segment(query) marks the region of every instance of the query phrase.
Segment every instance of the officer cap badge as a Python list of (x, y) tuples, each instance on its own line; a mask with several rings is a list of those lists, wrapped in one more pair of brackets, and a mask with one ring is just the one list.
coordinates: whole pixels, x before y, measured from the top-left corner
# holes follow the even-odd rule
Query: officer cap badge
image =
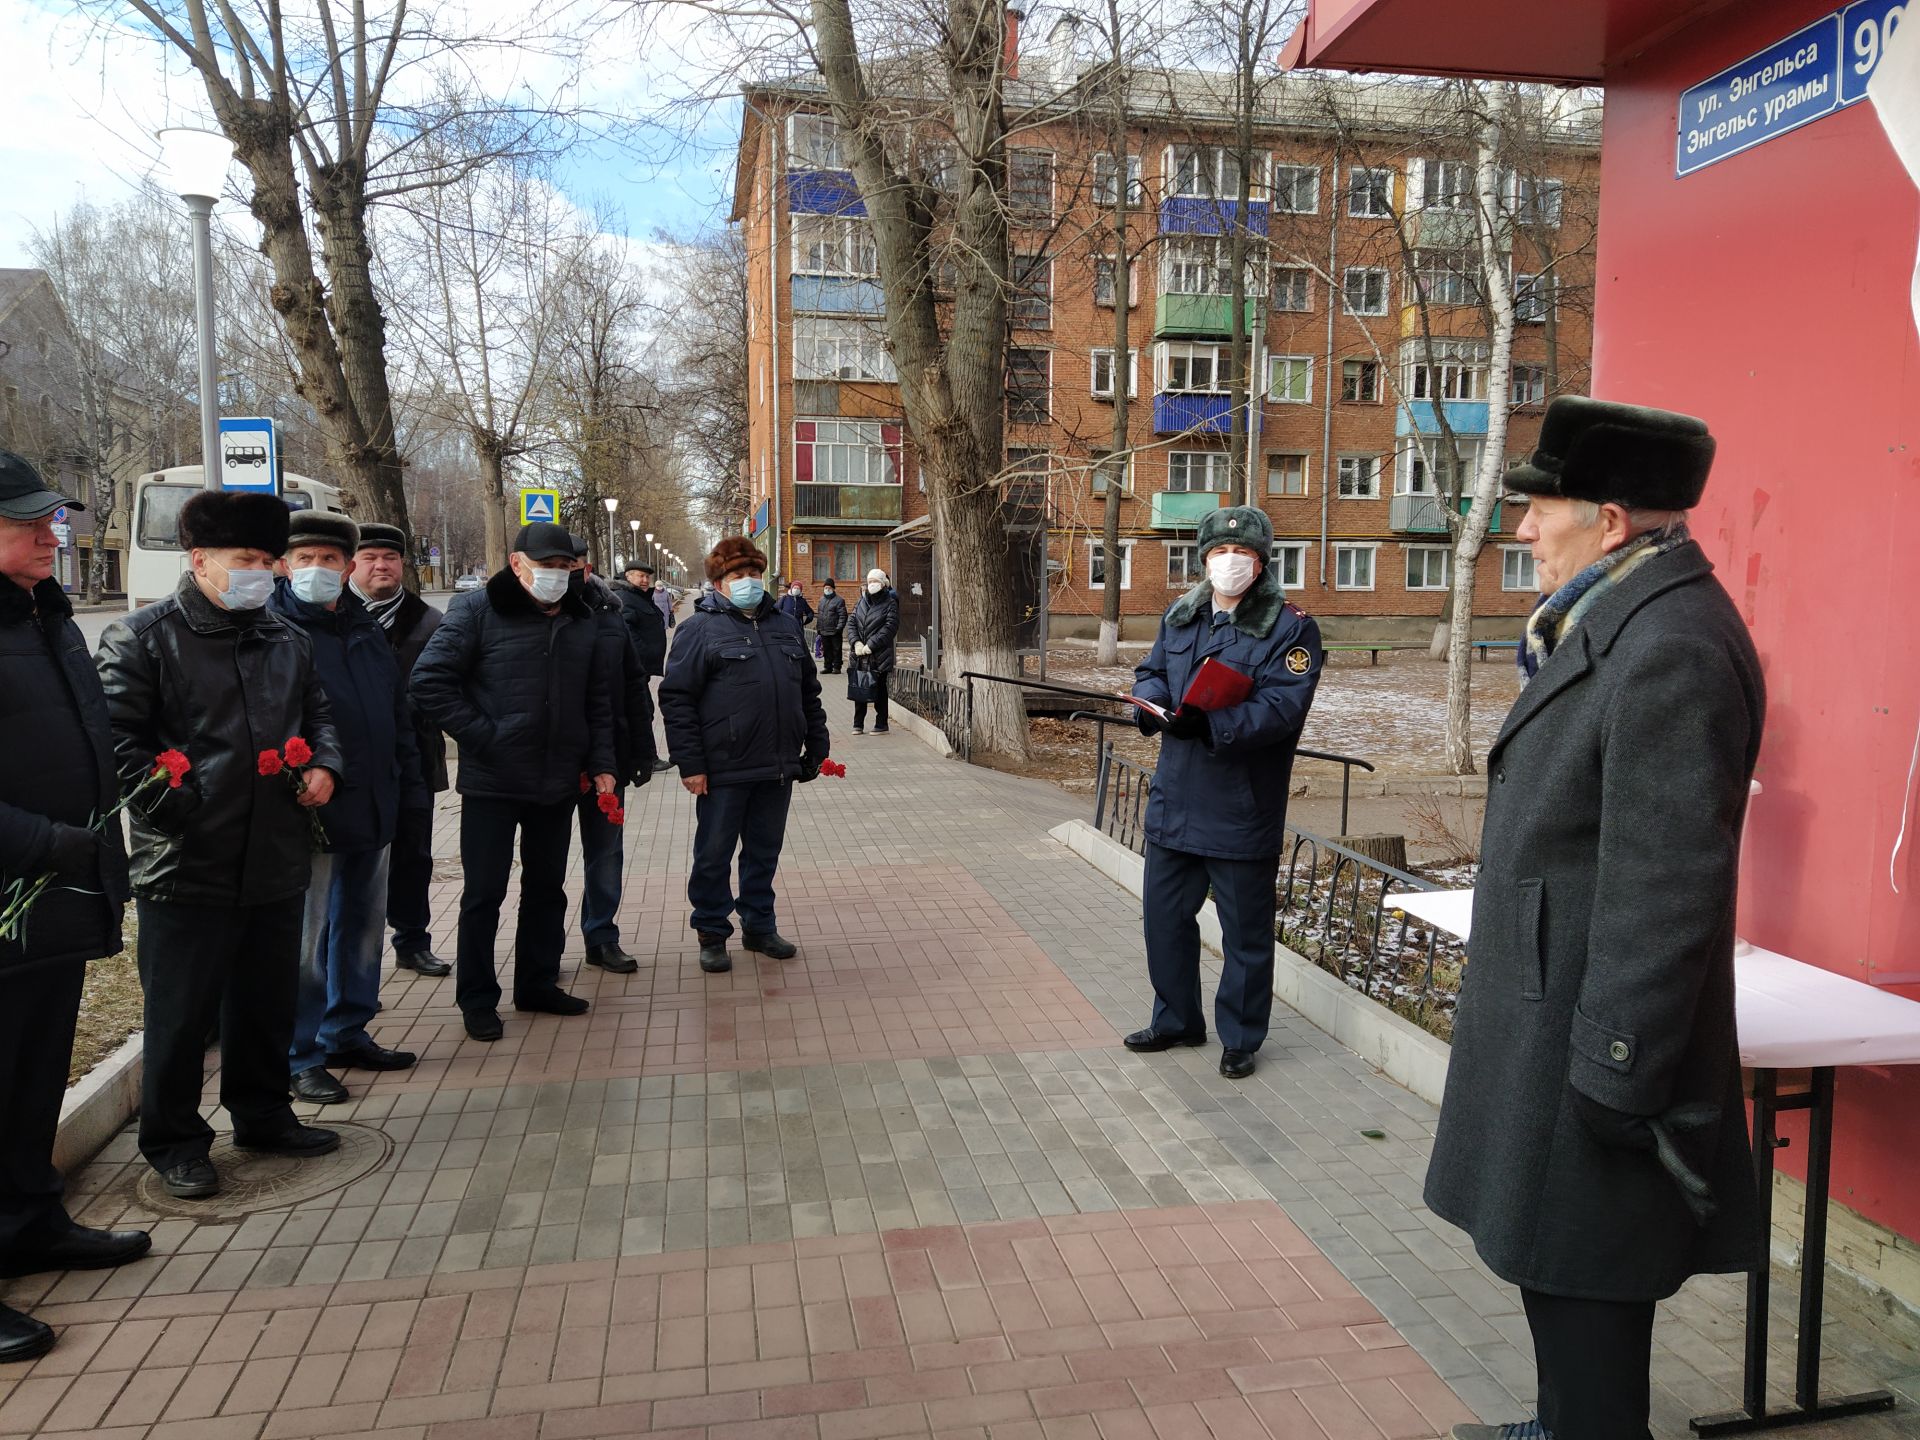
[(1289, 650), (1284, 657), (1284, 663), (1288, 671), (1295, 675), (1304, 675), (1311, 669), (1311, 658), (1309, 652), (1303, 647), (1296, 646)]
[(1228, 528), (1237, 530), (1238, 522), (1237, 518), (1230, 518), (1228, 521)]

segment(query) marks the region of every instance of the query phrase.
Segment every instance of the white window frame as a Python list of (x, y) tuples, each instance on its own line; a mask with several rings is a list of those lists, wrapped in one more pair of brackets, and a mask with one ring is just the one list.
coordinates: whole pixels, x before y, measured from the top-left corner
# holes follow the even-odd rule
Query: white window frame
[[(1196, 541), (1164, 541), (1167, 562), (1166, 581), (1168, 586), (1190, 586), (1206, 576), (1204, 568), (1195, 557)], [(1190, 573), (1176, 576), (1175, 571), (1176, 556), (1180, 559), (1182, 570)]]
[[(1313, 272), (1310, 267), (1294, 265), (1275, 265), (1273, 269), (1269, 292), (1274, 310), (1286, 313), (1310, 313), (1313, 309)], [(1290, 301), (1295, 291), (1299, 292), (1301, 304), (1281, 303), (1283, 290), (1280, 278), (1283, 274), (1289, 278), (1285, 288)]]
[[(1231, 263), (1231, 237), (1179, 234), (1163, 236), (1160, 242), (1159, 283), (1160, 293), (1220, 297), (1229, 296), (1232, 278), (1225, 274)], [(1263, 247), (1250, 241), (1245, 258), (1247, 299), (1264, 297), (1266, 280)]]
[[(1112, 399), (1115, 393), (1111, 370), (1114, 353), (1113, 346), (1092, 347), (1089, 354), (1090, 393), (1096, 397)], [(1128, 398), (1133, 399), (1138, 397), (1138, 349), (1130, 348), (1128, 352)], [(1103, 387), (1100, 382), (1100, 362), (1104, 358), (1108, 367), (1107, 384)]]
[(1515, 323), (1522, 325), (1544, 325), (1550, 315), (1557, 315), (1558, 303), (1558, 277), (1552, 273), (1517, 273), (1513, 274), (1513, 298)]
[[(1167, 455), (1168, 465), (1167, 493), (1199, 493), (1226, 494), (1231, 490), (1229, 456), (1227, 450), (1170, 450)], [(1196, 487), (1193, 483), (1196, 460), (1206, 482)]]
[[(1450, 588), (1452, 549), (1445, 545), (1403, 545), (1405, 589), (1410, 593), (1444, 592)], [(1441, 577), (1438, 583), (1428, 583), (1429, 558), (1435, 555), (1440, 556)], [(1418, 556), (1422, 582), (1415, 585), (1413, 572), (1416, 560)]]
[[(1115, 302), (1116, 284), (1113, 277), (1117, 266), (1116, 258), (1110, 254), (1096, 256), (1094, 260), (1094, 305), (1104, 308), (1112, 308)], [(1130, 309), (1136, 307), (1139, 301), (1139, 262), (1130, 260), (1127, 264), (1128, 286), (1128, 305)], [(1104, 299), (1101, 295), (1103, 276), (1109, 292)]]
[[(1007, 310), (1008, 324), (1014, 328), (1030, 330), (1047, 330), (1053, 328), (1054, 300), (1054, 262), (1052, 256), (1044, 252), (1025, 253), (1015, 252), (1009, 255), (1009, 300)], [(1023, 303), (1044, 305), (1044, 316), (1039, 319), (1021, 315), (1020, 308)], [(1021, 265), (1033, 263), (1038, 268), (1024, 276), (1020, 273)], [(1036, 272), (1041, 281), (1039, 290), (1029, 288)]]
[[(1340, 399), (1342, 403), (1363, 404), (1382, 404), (1383, 387), (1382, 383), (1384, 367), (1378, 358), (1361, 356), (1343, 358), (1342, 363)], [(1369, 393), (1349, 396), (1347, 366), (1371, 366), (1372, 382)]]
[[(1382, 457), (1376, 453), (1342, 453), (1337, 458), (1336, 498), (1344, 500), (1378, 500), (1381, 496)], [(1361, 469), (1363, 461), (1366, 469)]]
[(1489, 397), (1490, 346), (1486, 342), (1462, 339), (1436, 338), (1431, 341), (1431, 360), (1426, 340), (1410, 340), (1403, 351), (1403, 394), (1411, 400), (1449, 402), (1485, 402)]
[(1543, 365), (1513, 365), (1510, 374), (1510, 405), (1517, 407), (1543, 403), (1547, 397), (1547, 372)]
[[(1290, 499), (1302, 499), (1311, 495), (1311, 453), (1303, 451), (1275, 451), (1267, 453), (1265, 469), (1265, 494), (1267, 498)], [(1276, 491), (1272, 486), (1275, 460), (1299, 460), (1300, 489), (1296, 492)]]
[[(1269, 171), (1272, 209), (1277, 213), (1312, 215), (1319, 213), (1321, 171), (1317, 165), (1306, 165), (1288, 162), (1274, 162)], [(1303, 186), (1312, 192), (1303, 205), (1299, 191)]]
[[(1381, 542), (1337, 542), (1333, 546), (1334, 589), (1338, 591), (1371, 592), (1376, 588), (1377, 576), (1377, 552)], [(1345, 557), (1366, 554), (1367, 583), (1363, 585), (1350, 581), (1343, 583), (1340, 578), (1341, 561)]]
[[(1389, 312), (1391, 273), (1380, 267), (1345, 267), (1342, 282), (1342, 301), (1349, 315), (1360, 317), (1383, 316)], [(1378, 287), (1377, 307), (1359, 308), (1353, 302), (1353, 289), (1356, 278), (1361, 281), (1363, 288), (1362, 298), (1366, 299), (1366, 293), (1376, 282)]]
[(1283, 590), (1304, 588), (1308, 542), (1276, 539), (1270, 544), (1269, 563), (1279, 565), (1278, 580)]
[[(832, 115), (815, 112), (796, 111), (788, 116), (787, 139), (787, 163), (789, 169), (842, 171), (848, 168), (837, 123)], [(817, 158), (823, 146), (827, 159)], [(810, 130), (816, 133), (808, 137), (802, 133)]]
[[(1053, 350), (1043, 346), (1009, 346), (1007, 353), (1008, 380), (1007, 403), (1008, 422), (1014, 424), (1045, 424), (1051, 422), (1055, 408), (1052, 401), (1053, 377), (1052, 368)], [(1044, 403), (1044, 414), (1037, 418), (1029, 417), (1016, 417), (1014, 413), (1014, 393), (1012, 385), (1012, 356), (1015, 350), (1044, 356), (1045, 363), (1046, 393)]]
[[(1094, 453), (1088, 467), (1090, 488), (1093, 494), (1104, 496), (1107, 492), (1107, 480), (1102, 476), (1111, 458), (1112, 452)], [(1125, 455), (1120, 479), (1122, 497), (1134, 494), (1133, 453), (1130, 449)]]
[[(1091, 590), (1104, 590), (1106, 586), (1104, 580), (1095, 580), (1095, 566), (1104, 562), (1104, 541), (1099, 538), (1086, 541), (1089, 555), (1087, 575), (1087, 588)], [(1131, 589), (1134, 547), (1137, 542), (1133, 539), (1122, 539), (1120, 543), (1122, 570), (1120, 589), (1124, 591)]]
[[(1270, 355), (1269, 360), (1268, 401), (1278, 404), (1311, 404), (1313, 397), (1314, 357), (1298, 355)], [(1282, 379), (1284, 375), (1288, 381), (1283, 390)], [(1305, 382), (1297, 385), (1293, 381)]]
[[(802, 442), (795, 431), (794, 446), (796, 456), (802, 444), (807, 444), (814, 450), (813, 479), (808, 484), (880, 487), (901, 485), (900, 469), (885, 443), (884, 428), (900, 422), (883, 420), (853, 420), (840, 417), (798, 416), (795, 422), (815, 425), (815, 438), (809, 442)], [(882, 478), (852, 478), (850, 466), (848, 478), (822, 477), (823, 468), (831, 472), (831, 459), (823, 466), (822, 451), (865, 451), (861, 469), (870, 476), (877, 460)], [(830, 438), (822, 438), (821, 432), (831, 427), (833, 433)]]
[[(1117, 177), (1119, 169), (1113, 152), (1100, 151), (1094, 155), (1092, 163), (1092, 198), (1095, 205), (1109, 207), (1114, 205), (1118, 197)], [(1142, 176), (1142, 156), (1136, 152), (1124, 156), (1128, 182), (1127, 203), (1129, 208), (1144, 207), (1146, 203), (1146, 192)]]
[[(1237, 201), (1239, 194), (1237, 167), (1232, 147), (1206, 144), (1169, 144), (1163, 151), (1163, 184), (1168, 197), (1204, 198)], [(1265, 199), (1269, 157), (1261, 153), (1255, 156), (1255, 172), (1248, 186), (1249, 201)], [(1230, 166), (1235, 172), (1229, 177)]]
[(877, 246), (867, 219), (859, 216), (821, 215), (798, 212), (791, 217), (790, 234), (793, 274), (798, 275), (865, 278), (877, 277)]
[(1419, 209), (1424, 211), (1461, 212), (1470, 210), (1474, 203), (1474, 162), (1463, 160), (1426, 157), (1409, 161), (1408, 204), (1412, 208), (1417, 197)]
[(1423, 297), (1427, 305), (1453, 307), (1476, 306), (1481, 303), (1480, 291), (1482, 278), (1478, 256), (1472, 251), (1462, 248), (1427, 248), (1413, 251), (1413, 268), (1409, 276), (1411, 303), (1418, 303)]
[[(1425, 496), (1437, 499), (1443, 494), (1439, 481), (1439, 469), (1425, 440), (1431, 438), (1436, 449), (1440, 437), (1410, 437), (1401, 444), (1395, 467), (1395, 494), (1402, 496)], [(1463, 436), (1456, 434), (1455, 443), (1460, 453), (1461, 479), (1453, 488), (1462, 496), (1471, 493), (1473, 478), (1477, 473), (1485, 442), (1485, 436)]]
[[(1186, 341), (1161, 341), (1154, 345), (1154, 383), (1157, 394), (1223, 394), (1228, 392), (1221, 375), (1231, 350), (1230, 344)], [(1209, 382), (1203, 387), (1186, 386), (1177, 389), (1171, 380), (1175, 360), (1186, 361), (1191, 375), (1191, 361), (1204, 358), (1210, 363)]]
[(885, 343), (883, 328), (878, 322), (849, 317), (799, 315), (793, 321), (793, 375), (795, 380), (897, 382), (897, 373)]
[(1510, 171), (1506, 178), (1506, 196), (1510, 212), (1515, 222), (1523, 226), (1545, 229), (1557, 229), (1562, 222), (1564, 202), (1565, 182), (1553, 176), (1528, 176)]
[[(1394, 170), (1390, 167), (1351, 166), (1349, 172), (1347, 215), (1352, 218), (1392, 218)], [(1371, 202), (1377, 194), (1376, 182), (1384, 179), (1385, 187), (1384, 208), (1373, 208)], [(1356, 205), (1356, 201), (1368, 201), (1364, 206)]]
[[(1049, 225), (1056, 212), (1058, 183), (1056, 151), (1048, 147), (1028, 146), (1024, 147), (1009, 147), (1007, 153), (1007, 212), (1017, 224), (1043, 218)], [(1016, 196), (1014, 172), (1017, 161), (1036, 156), (1045, 156), (1047, 175), (1047, 199), (1044, 211), (1037, 206), (1028, 208)]]
[[(1504, 545), (1500, 547), (1502, 554), (1501, 588), (1504, 593), (1538, 593), (1537, 571), (1530, 547), (1525, 545)], [(1514, 564), (1516, 556), (1525, 560), (1524, 568), (1531, 577), (1526, 583), (1514, 584), (1512, 570), (1522, 568)]]

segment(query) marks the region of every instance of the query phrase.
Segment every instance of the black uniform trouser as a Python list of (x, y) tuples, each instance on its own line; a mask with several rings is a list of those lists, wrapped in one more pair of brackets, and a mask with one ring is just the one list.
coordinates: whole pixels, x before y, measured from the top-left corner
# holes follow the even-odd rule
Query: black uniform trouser
[(842, 665), (844, 637), (843, 633), (837, 633), (819, 635), (823, 654), (823, 668), (825, 673), (838, 673)]
[(388, 891), (386, 908), (387, 920), (392, 929), (392, 946), (396, 956), (413, 956), (432, 949), (430, 890), (433, 863), (431, 844), (434, 811), (429, 807), (403, 807), (398, 814), (395, 836), (390, 849)]
[(160, 1172), (208, 1155), (215, 1132), (200, 1113), (208, 1035), (217, 1017), (220, 1036), (220, 1101), (232, 1118), (236, 1141), (275, 1136), (296, 1124), (289, 1102), (287, 1059), (294, 1030), (305, 896), (297, 895), (276, 902), (246, 906), (208, 906), (139, 899), (137, 956), (145, 1003), (144, 1057), (139, 1142), (144, 1157)]
[(1555, 1440), (1650, 1440), (1650, 1369), (1655, 1302), (1619, 1302), (1572, 1299), (1522, 1289), (1522, 1297), (1536, 1352), (1539, 1418)]
[(1146, 842), (1143, 912), (1148, 967), (1156, 998), (1151, 1027), (1158, 1033), (1198, 1035), (1206, 1030), (1200, 985), (1200, 943), (1198, 916), (1211, 887), (1223, 934), (1223, 972), (1215, 1003), (1216, 1030), (1224, 1049), (1257, 1052), (1266, 1037), (1272, 1007), (1278, 856), (1247, 860), (1219, 859), (1166, 848)]
[(0, 1257), (18, 1254), (72, 1226), (62, 1203), (63, 1182), (51, 1159), (67, 1078), (85, 975), (83, 963), (67, 962), (0, 976)]
[(515, 833), (519, 832), (521, 869), (513, 983), (515, 1000), (534, 998), (557, 988), (567, 909), (564, 884), (575, 809), (572, 799), (545, 805), (497, 798), (467, 796), (462, 799), (461, 844), (464, 880), (459, 919), (456, 962), (456, 1001), (463, 1012), (497, 1010), (502, 995), (495, 964), (495, 944), (512, 865)]
[[(687, 885), (691, 927), (703, 938), (727, 938), (733, 931), (732, 917), (736, 912), (746, 935), (773, 934), (777, 929), (775, 878), (784, 840), (794, 781), (767, 780), (753, 783), (712, 785), (697, 801), (693, 862)], [(736, 849), (738, 853), (739, 888), (736, 898), (732, 881)]]
[[(874, 709), (876, 727), (888, 726), (888, 681), (890, 672), (875, 672), (873, 676), (872, 704)], [(869, 702), (854, 701), (854, 727), (864, 727)]]

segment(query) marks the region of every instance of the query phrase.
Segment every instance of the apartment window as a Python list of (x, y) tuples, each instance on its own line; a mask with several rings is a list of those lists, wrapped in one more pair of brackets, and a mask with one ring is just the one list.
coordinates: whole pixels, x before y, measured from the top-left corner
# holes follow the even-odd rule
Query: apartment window
[(1357, 316), (1380, 316), (1387, 314), (1388, 298), (1388, 271), (1376, 268), (1346, 268), (1343, 278), (1343, 294), (1348, 311)]
[(1050, 372), (1051, 352), (1042, 348), (1009, 347), (1007, 353), (1007, 406), (1009, 422), (1022, 424), (1045, 423), (1050, 417)]
[(926, 184), (944, 194), (951, 195), (956, 188), (957, 176), (955, 161), (955, 151), (952, 145), (944, 142), (934, 142), (921, 145), (918, 151), (919, 165)]
[(1267, 492), (1268, 496), (1298, 498), (1307, 495), (1308, 456), (1303, 453), (1275, 453), (1267, 456)]
[(1052, 260), (1044, 255), (1014, 254), (1010, 260), (1010, 280), (1012, 295), (1009, 319), (1017, 327), (1045, 329), (1052, 326), (1051, 298)]
[(1512, 368), (1510, 386), (1510, 404), (1517, 406), (1542, 403), (1546, 399), (1547, 387), (1547, 375), (1544, 367), (1528, 365), (1517, 365)]
[(1390, 218), (1392, 214), (1393, 174), (1392, 169), (1376, 169), (1354, 167), (1350, 169), (1347, 212), (1349, 216), (1357, 218)]
[(1510, 181), (1509, 191), (1515, 219), (1520, 225), (1546, 229), (1557, 228), (1561, 222), (1564, 186), (1558, 178), (1515, 176)]
[(1224, 393), (1231, 349), (1229, 345), (1192, 342), (1162, 342), (1155, 346), (1156, 389), (1162, 393)]
[(1459, 211), (1467, 209), (1471, 206), (1474, 186), (1472, 165), (1466, 161), (1428, 159), (1414, 162), (1420, 171), (1419, 191), (1422, 208), (1430, 210)]
[[(1089, 559), (1089, 588), (1098, 590), (1106, 588), (1105, 548), (1103, 540), (1088, 541)], [(1134, 540), (1123, 540), (1120, 545), (1121, 560), (1119, 588), (1126, 590), (1131, 588), (1131, 575)]]
[(1294, 266), (1278, 266), (1273, 270), (1272, 307), (1275, 311), (1296, 312), (1307, 312), (1311, 310), (1311, 293), (1312, 271), (1306, 267)]
[(789, 167), (797, 169), (846, 169), (847, 165), (838, 127), (831, 115), (795, 113), (789, 118)]
[(1460, 401), (1484, 401), (1488, 399), (1488, 347), (1483, 343), (1435, 338), (1428, 355), (1428, 342), (1410, 341), (1406, 351), (1406, 394), (1417, 400)]
[(1275, 540), (1270, 549), (1270, 564), (1275, 568), (1282, 590), (1297, 590), (1303, 587), (1305, 560), (1307, 546), (1305, 542), (1292, 542)]
[(1536, 592), (1538, 587), (1534, 558), (1529, 547), (1522, 546), (1502, 546), (1502, 590), (1510, 592)]
[[(1114, 306), (1116, 294), (1116, 262), (1112, 256), (1097, 256), (1094, 262), (1094, 297), (1096, 305), (1110, 308)], [(1138, 303), (1138, 266), (1130, 262), (1127, 267), (1128, 281), (1128, 306), (1132, 307)]]
[(881, 328), (875, 323), (852, 319), (802, 316), (795, 318), (793, 330), (793, 371), (795, 379), (893, 382), (897, 378), (892, 358), (884, 343)]
[(1479, 259), (1473, 252), (1462, 249), (1429, 250), (1414, 251), (1414, 280), (1417, 295), (1423, 297), (1429, 304), (1454, 306), (1477, 305), (1481, 300)]
[(1339, 498), (1369, 500), (1378, 499), (1380, 495), (1380, 456), (1371, 454), (1351, 454), (1338, 457), (1337, 492)]
[(1008, 204), (1010, 213), (1017, 218), (1050, 221), (1053, 214), (1054, 158), (1052, 151), (1036, 148), (1014, 148), (1009, 151), (1008, 188)]
[[(1095, 154), (1093, 162), (1093, 199), (1095, 204), (1106, 207), (1114, 206), (1119, 200), (1118, 179), (1120, 166), (1112, 152)], [(1142, 178), (1141, 158), (1137, 153), (1125, 156), (1127, 183), (1127, 202), (1129, 206), (1144, 206), (1146, 196)]]
[(1269, 398), (1276, 403), (1307, 403), (1311, 401), (1313, 361), (1311, 357), (1278, 355), (1270, 357), (1270, 373)]
[(1437, 436), (1429, 444), (1410, 439), (1401, 452), (1396, 477), (1396, 493), (1404, 495), (1466, 494), (1471, 488), (1472, 478), (1477, 470), (1484, 442), (1481, 438), (1454, 437), (1458, 458), (1457, 469), (1454, 455)]
[[(1237, 154), (1225, 147), (1201, 145), (1174, 145), (1167, 148), (1165, 169), (1170, 195), (1237, 200), (1241, 190), (1241, 172)], [(1264, 190), (1264, 156), (1257, 156), (1248, 188), (1249, 198), (1260, 199)]]
[(1167, 582), (1169, 586), (1188, 586), (1196, 583), (1204, 576), (1204, 569), (1196, 557), (1196, 545), (1191, 542), (1171, 542), (1165, 542), (1167, 561)]
[(1514, 275), (1513, 298), (1516, 322), (1522, 324), (1544, 324), (1557, 306), (1557, 278), (1551, 274), (1521, 274)]
[(875, 485), (900, 483), (901, 426), (875, 421), (852, 421), (832, 419), (812, 419), (795, 421), (796, 481), (803, 484)]
[(812, 579), (819, 584), (831, 579), (837, 582), (861, 582), (868, 571), (879, 566), (879, 542), (841, 542), (815, 539), (812, 543)]
[(1448, 585), (1450, 551), (1445, 546), (1407, 546), (1405, 550), (1405, 581), (1407, 591), (1432, 591), (1445, 590)]
[(1379, 403), (1381, 397), (1380, 384), (1380, 366), (1377, 361), (1365, 359), (1349, 359), (1342, 362), (1342, 383), (1341, 400), (1352, 403)]
[(1375, 552), (1376, 546), (1372, 544), (1338, 544), (1334, 546), (1335, 584), (1336, 590), (1369, 591), (1374, 590)]
[(1168, 452), (1168, 491), (1174, 493), (1225, 493), (1230, 489), (1228, 455), (1224, 450), (1210, 451), (1175, 451)]
[(862, 217), (802, 214), (792, 216), (793, 268), (796, 274), (868, 277), (877, 275), (877, 249), (868, 221)]
[[(1229, 295), (1231, 288), (1231, 238), (1223, 236), (1167, 236), (1161, 242), (1161, 288), (1164, 293), (1218, 296)], [(1251, 298), (1262, 295), (1265, 266), (1259, 263), (1258, 246), (1249, 242), (1245, 265), (1245, 294)]]
[(1117, 484), (1122, 495), (1131, 494), (1133, 490), (1131, 452), (1116, 457), (1113, 451), (1094, 450), (1090, 470), (1092, 493), (1101, 496), (1106, 495), (1110, 483)]
[(1313, 214), (1318, 212), (1320, 173), (1317, 167), (1286, 164), (1276, 164), (1273, 169), (1272, 205), (1275, 210), (1282, 213)]
[[(1096, 396), (1111, 399), (1115, 395), (1114, 373), (1114, 351), (1112, 347), (1093, 348), (1090, 353), (1091, 393)], [(1127, 393), (1130, 399), (1137, 396), (1137, 367), (1138, 351), (1130, 349), (1127, 353)]]

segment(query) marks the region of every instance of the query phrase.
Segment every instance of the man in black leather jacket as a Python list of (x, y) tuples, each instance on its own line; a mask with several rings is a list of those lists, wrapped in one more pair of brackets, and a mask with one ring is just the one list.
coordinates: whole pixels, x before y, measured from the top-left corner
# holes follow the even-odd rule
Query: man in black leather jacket
[[(192, 767), (180, 789), (161, 788), (132, 808), (132, 886), (139, 920), (138, 959), (146, 1004), (140, 1150), (177, 1198), (202, 1198), (218, 1191), (219, 1177), (207, 1156), (215, 1133), (199, 1113), (206, 1037), (217, 1018), (221, 1037), (220, 1096), (240, 1147), (308, 1157), (338, 1149), (338, 1134), (298, 1123), (288, 1103), (287, 1054), (293, 1032), (304, 896), (312, 871), (312, 831), (303, 807), (324, 807), (345, 764), (306, 635), (263, 608), (273, 588), (272, 564), (286, 551), (290, 512), (277, 496), (209, 491), (192, 497), (180, 512), (179, 539), (191, 562), (174, 595), (109, 626), (97, 652), (123, 785), (144, 779), (162, 749), (185, 751)], [(281, 760), (294, 737), (311, 748), (301, 793)]]

